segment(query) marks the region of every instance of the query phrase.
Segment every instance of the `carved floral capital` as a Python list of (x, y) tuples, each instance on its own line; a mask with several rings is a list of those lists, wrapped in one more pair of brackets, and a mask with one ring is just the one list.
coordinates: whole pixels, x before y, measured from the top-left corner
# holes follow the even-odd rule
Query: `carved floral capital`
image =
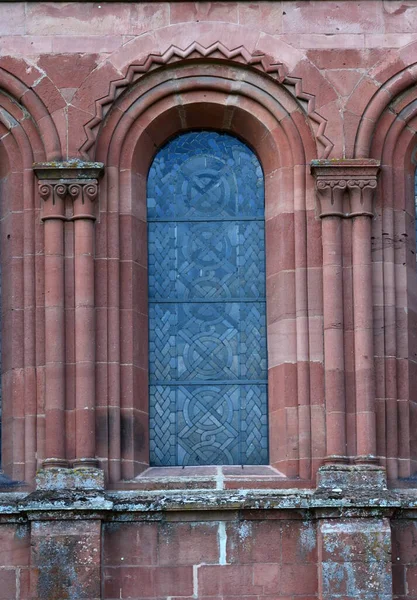
[(379, 161), (372, 159), (342, 159), (338, 160), (314, 160), (311, 164), (311, 171), (316, 179), (316, 188), (319, 216), (322, 218), (328, 216), (338, 216), (344, 218), (359, 216), (366, 216), (373, 217), (373, 199), (377, 184), (377, 177), (380, 165)]

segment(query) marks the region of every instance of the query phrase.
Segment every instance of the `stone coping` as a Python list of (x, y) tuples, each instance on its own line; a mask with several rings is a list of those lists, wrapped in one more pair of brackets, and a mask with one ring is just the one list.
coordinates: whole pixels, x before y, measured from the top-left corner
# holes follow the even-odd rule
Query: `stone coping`
[(52, 492), (37, 491), (31, 493), (13, 492), (0, 494), (0, 523), (9, 520), (29, 520), (86, 518), (134, 520), (160, 520), (172, 513), (177, 513), (180, 520), (208, 520), (212, 519), (245, 518), (259, 519), (268, 513), (268, 518), (303, 518), (374, 517), (380, 515), (390, 516), (394, 515), (399, 516), (407, 515), (417, 519), (417, 490), (393, 490), (375, 493), (370, 490), (354, 494), (342, 494), (336, 491), (292, 490), (204, 490), (182, 491), (146, 492), (129, 491), (109, 492), (60, 490)]
[(103, 174), (104, 168), (104, 163), (98, 162), (84, 161), (80, 159), (73, 159), (66, 161), (59, 161), (41, 162), (33, 163), (33, 169), (39, 180), (55, 180), (92, 179), (97, 179)]

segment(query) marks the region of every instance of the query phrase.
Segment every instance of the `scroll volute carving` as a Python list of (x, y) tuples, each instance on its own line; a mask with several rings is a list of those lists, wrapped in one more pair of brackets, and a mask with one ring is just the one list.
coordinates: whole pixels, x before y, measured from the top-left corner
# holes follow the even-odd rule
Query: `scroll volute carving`
[[(38, 179), (38, 186), (40, 197), (44, 200), (42, 208), (42, 219), (47, 220), (51, 218), (56, 218), (64, 220), (82, 218), (95, 219), (95, 211), (94, 204), (98, 194), (98, 179), (103, 171), (103, 164), (75, 160), (58, 163), (35, 163), (33, 168)], [(73, 200), (73, 217), (68, 217), (65, 213), (65, 202), (68, 198)]]
[(96, 200), (98, 193), (98, 183), (94, 180), (91, 181), (74, 183), (69, 186), (69, 194), (73, 201), (73, 219), (78, 219), (82, 218), (95, 220), (95, 216), (94, 201)]
[(316, 186), (318, 213), (321, 218), (328, 216), (336, 216), (347, 218), (358, 216), (373, 216), (373, 199), (377, 184), (377, 176), (380, 166), (379, 161), (371, 159), (352, 159), (339, 161), (327, 160), (316, 160), (311, 162), (311, 170), (316, 179)]
[(42, 216), (43, 220), (52, 218), (65, 219), (65, 200), (67, 193), (67, 187), (65, 184), (53, 182), (39, 181), (38, 183), (39, 193), (42, 199), (44, 200), (42, 209)]

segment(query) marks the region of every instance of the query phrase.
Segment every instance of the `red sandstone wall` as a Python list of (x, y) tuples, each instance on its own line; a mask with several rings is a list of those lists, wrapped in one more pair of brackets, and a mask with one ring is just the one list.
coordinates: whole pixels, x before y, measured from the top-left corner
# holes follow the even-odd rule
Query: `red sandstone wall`
[[(365, 0), (354, 3), (348, 1), (251, 3), (147, 3), (90, 3), (86, 5), (74, 3), (2, 3), (1, 45), (2, 65), (35, 89), (50, 111), (58, 128), (63, 156), (76, 156), (84, 138), (83, 125), (95, 111), (94, 102), (107, 94), (110, 81), (120, 78), (130, 63), (139, 63), (150, 53), (163, 53), (173, 44), (182, 49), (197, 41), (205, 47), (219, 41), (229, 48), (244, 46), (249, 53), (264, 53), (284, 63), (293, 75), (309, 80), (305, 91), (316, 96), (316, 108), (328, 123), (327, 133), (335, 145), (332, 156), (352, 155), (353, 138), (360, 115), (377, 87), (405, 65), (413, 62), (417, 8), (413, 2)], [(15, 57), (19, 62), (11, 61), (6, 57)], [(22, 63), (25, 58), (29, 65)]]
[[(203, 521), (179, 522), (110, 522), (103, 525), (103, 552), (100, 566), (100, 533), (95, 522), (84, 521), (79, 524), (52, 521), (34, 524), (31, 537), (28, 525), (0, 525), (0, 599), (5, 600), (26, 600), (38, 598), (44, 600), (57, 600), (62, 597), (75, 598), (132, 599), (183, 598), (270, 598), (310, 600), (317, 595), (317, 556), (315, 523), (296, 519), (287, 520), (282, 514), (282, 519), (252, 520)], [(102, 579), (102, 592), (100, 592), (100, 567)]]
[(392, 522), (393, 541), (392, 555), (393, 563), (393, 597), (398, 600), (413, 599), (417, 598), (417, 557), (416, 553), (417, 539), (416, 524), (411, 520), (404, 518)]
[[(271, 462), (284, 476), (311, 484), (325, 457), (334, 454), (360, 455), (368, 439), (392, 480), (409, 477), (416, 470), (415, 401), (417, 342), (414, 332), (417, 317), (413, 226), (414, 72), (417, 59), (416, 2), (365, 1), (360, 2), (186, 3), (1, 3), (0, 64), (6, 92), (2, 97), (2, 140), (11, 171), (4, 183), (13, 191), (13, 215), (2, 221), (4, 232), (12, 222), (14, 234), (2, 254), (9, 257), (13, 278), (5, 268), (4, 277), (13, 298), (13, 337), (3, 333), (6, 346), (4, 420), (11, 435), (4, 437), (4, 466), (14, 478), (32, 481), (37, 467), (52, 453), (78, 460), (77, 434), (85, 446), (94, 446), (112, 483), (138, 475), (147, 465), (146, 336), (135, 333), (146, 328), (146, 249), (143, 244), (129, 245), (126, 240), (143, 238), (143, 197), (147, 166), (155, 148), (181, 129), (202, 126), (224, 128), (240, 135), (258, 150), (266, 175), (267, 211), (267, 245)], [(323, 328), (332, 329), (323, 292), (323, 243), (310, 163), (313, 158), (354, 158), (375, 158), (382, 161), (381, 185), (377, 192), (373, 225), (373, 271), (374, 363), (359, 367), (355, 326), (360, 312), (353, 289), (352, 225), (344, 221), (340, 259), (343, 265), (343, 332), (334, 348), (323, 348)], [(73, 222), (65, 222), (64, 299), (56, 299), (44, 271), (45, 230), (39, 221), (40, 202), (30, 170), (32, 162), (78, 157), (103, 160), (106, 173), (101, 183), (95, 234), (95, 342), (77, 323), (76, 272)], [(91, 410), (95, 412), (97, 439), (75, 428), (83, 384)], [(54, 332), (55, 323), (45, 318), (45, 308), (65, 311), (64, 325), (55, 347), (44, 343)], [(194, 62), (210, 55), (213, 83), (203, 93), (195, 82), (202, 76)], [(331, 407), (331, 398), (344, 398), (343, 420), (346, 440), (340, 441), (339, 405)], [(372, 388), (371, 412), (358, 400)], [(89, 377), (76, 379), (82, 364), (89, 363)], [(337, 366), (324, 365), (326, 354), (339, 360)], [(66, 200), (63, 218), (69, 219), (72, 208)], [(139, 114), (149, 98), (151, 103), (144, 117)], [(140, 86), (131, 83), (144, 74)]]
[(416, 596), (415, 520), (407, 519), (392, 520), (392, 585), (391, 580), (391, 535), (388, 521), (373, 514), (345, 517), (329, 513), (316, 520), (313, 515), (295, 510), (261, 511), (255, 510), (240, 514), (233, 512), (166, 513), (163, 519), (159, 513), (115, 516), (101, 523), (91, 513), (87, 521), (80, 512), (77, 518), (55, 519), (52, 514), (30, 524), (1, 524), (0, 529), (1, 542), (0, 595), (1, 600), (58, 600), (66, 598), (97, 600), (159, 600), (193, 598), (201, 600), (230, 599), (324, 600), (414, 600)]
[(315, 524), (296, 520), (261, 520), (192, 522), (138, 523), (109, 523), (104, 526), (103, 576), (104, 580), (104, 598), (115, 600), (119, 598), (157, 598), (169, 596), (177, 597), (226, 598), (248, 596), (252, 598), (272, 597), (289, 599), (296, 596), (306, 600), (315, 596), (317, 592), (317, 554)]
[[(416, 473), (417, 389), (417, 306), (413, 190), (416, 128), (417, 1), (324, 1), (296, 2), (0, 3), (1, 122), (0, 129), (1, 224), (5, 328), (3, 333), (4, 467), (15, 478), (32, 482), (52, 439), (68, 460), (76, 459), (76, 349), (73, 222), (65, 222), (65, 334), (58, 332), (67, 371), (52, 393), (52, 406), (45, 401), (45, 349), (54, 352), (56, 337), (45, 339), (45, 293), (52, 293), (44, 276), (44, 227), (40, 222), (42, 199), (36, 194), (32, 163), (78, 157), (105, 161), (95, 238), (96, 332), (96, 454), (114, 486), (146, 468), (146, 342), (140, 345), (131, 325), (147, 322), (142, 296), (131, 297), (131, 280), (142, 291), (146, 254), (141, 206), (147, 163), (156, 146), (182, 127), (201, 126), (202, 116), (210, 126), (229, 127), (256, 146), (266, 166), (270, 247), (268, 266), (271, 289), (284, 286), (286, 291), (270, 303), (271, 417), (274, 463), (286, 477), (273, 485), (315, 486), (314, 474), (326, 456), (326, 441), (339, 439), (327, 420), (324, 383), (322, 231), (309, 164), (312, 158), (376, 158), (383, 163), (373, 219), (373, 292), (376, 432), (363, 428), (362, 437), (375, 435), (377, 454), (393, 482)], [(0, 598), (7, 600), (57, 600), (62, 597), (160, 599), (164, 598), (306, 600), (387, 599), (390, 574), (389, 523), (371, 515), (341, 520), (339, 512), (324, 526), (295, 518), (269, 519), (255, 510), (251, 519), (155, 521), (119, 522), (80, 521), (39, 519), (30, 530), (27, 524), (0, 525)], [(345, 220), (339, 232), (343, 270), (343, 339), (333, 354), (344, 363), (347, 456), (357, 455), (359, 373), (355, 365), (355, 336), (351, 220)], [(146, 81), (157, 87), (165, 75), (151, 69), (159, 63), (172, 65), (187, 55), (186, 77), (202, 77), (192, 59), (199, 59), (210, 53), (206, 73), (215, 65), (224, 82), (206, 92), (178, 90), (174, 79), (169, 83), (177, 98), (162, 111), (155, 95), (145, 121), (134, 125), (145, 84), (131, 85), (135, 66), (152, 72)], [(417, 599), (416, 527), (411, 519), (391, 520), (393, 593), (397, 600)], [(55, 437), (45, 425), (45, 412), (55, 410), (56, 392), (65, 402), (65, 425)], [(239, 96), (240, 75), (250, 89), (257, 87), (266, 98), (263, 110)], [(123, 122), (120, 130), (114, 125), (120, 115), (113, 105), (122, 90)], [(235, 120), (224, 120), (228, 107), (237, 105)], [(72, 203), (66, 202), (61, 216), (71, 214)], [(136, 145), (142, 128), (147, 130), (140, 146)]]
[(30, 526), (27, 524), (1, 524), (0, 529), (0, 598), (7, 600), (17, 598), (21, 600), (29, 598), (30, 578)]

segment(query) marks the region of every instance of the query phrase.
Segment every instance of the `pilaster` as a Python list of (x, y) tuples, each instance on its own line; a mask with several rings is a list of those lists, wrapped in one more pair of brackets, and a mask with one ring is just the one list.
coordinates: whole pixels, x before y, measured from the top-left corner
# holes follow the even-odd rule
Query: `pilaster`
[[(46, 435), (44, 469), (53, 469), (59, 479), (57, 486), (62, 488), (63, 472), (71, 463), (74, 468), (82, 467), (95, 468), (97, 464), (95, 453), (95, 334), (94, 311), (94, 222), (96, 218), (96, 202), (98, 195), (99, 177), (103, 170), (103, 164), (75, 160), (66, 162), (35, 163), (33, 168), (38, 180), (39, 195), (42, 201), (42, 220), (45, 226), (45, 334), (46, 378), (45, 405)], [(65, 223), (74, 222), (73, 232), (74, 278), (73, 282), (75, 347), (75, 458), (67, 456), (67, 446), (65, 442), (67, 434), (66, 420), (68, 408), (66, 393), (67, 378), (65, 349), (68, 335), (65, 324), (66, 297), (70, 296), (66, 289), (70, 278), (65, 276), (65, 260), (69, 251), (66, 245)], [(48, 485), (53, 486), (48, 475)], [(71, 482), (75, 473), (71, 471)]]
[(355, 463), (372, 464), (376, 462), (376, 443), (375, 400), (373, 366), (373, 341), (371, 227), (373, 215), (373, 198), (377, 185), (379, 162), (371, 159), (351, 159), (347, 160), (316, 160), (311, 162), (311, 170), (316, 179), (317, 205), (318, 214), (322, 221), (324, 334), (327, 452), (327, 462), (331, 464), (346, 463), (349, 459), (346, 448), (347, 433), (345, 380), (344, 307), (345, 300), (343, 270), (344, 266), (343, 219), (352, 219), (352, 246), (351, 250), (352, 278), (356, 412), (356, 450)]

